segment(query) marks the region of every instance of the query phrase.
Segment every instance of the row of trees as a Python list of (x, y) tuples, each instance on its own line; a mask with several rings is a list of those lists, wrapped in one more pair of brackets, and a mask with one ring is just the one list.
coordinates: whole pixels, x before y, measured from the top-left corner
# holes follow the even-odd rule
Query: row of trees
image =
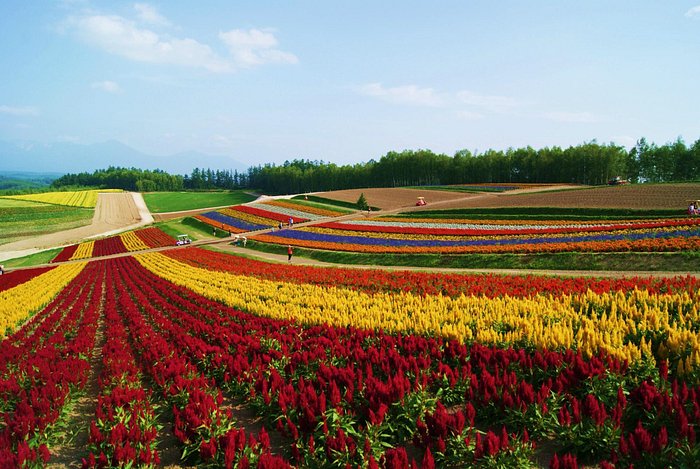
[(247, 185), (271, 193), (295, 193), (367, 187), (387, 187), (479, 183), (574, 183), (592, 185), (604, 184), (613, 177), (620, 176), (633, 182), (700, 181), (700, 139), (689, 147), (680, 139), (661, 147), (642, 139), (629, 151), (615, 144), (600, 144), (595, 141), (567, 148), (551, 147), (536, 150), (531, 147), (520, 148), (503, 151), (489, 150), (480, 154), (462, 150), (451, 156), (426, 150), (389, 152), (378, 161), (371, 160), (363, 164), (340, 166), (330, 163), (295, 160), (279, 166), (271, 165), (249, 168)]
[(159, 170), (153, 171), (112, 167), (92, 173), (68, 174), (54, 181), (54, 187), (71, 186), (101, 186), (146, 192), (161, 191), (249, 188), (272, 194), (298, 193), (369, 187), (389, 187), (481, 183), (575, 183), (593, 185), (603, 184), (614, 176), (621, 176), (634, 182), (700, 181), (700, 139), (689, 147), (680, 138), (674, 142), (659, 146), (642, 139), (629, 151), (615, 144), (600, 144), (595, 141), (563, 149), (559, 147), (548, 147), (537, 150), (529, 147), (479, 153), (462, 150), (452, 156), (434, 153), (429, 150), (410, 150), (388, 153), (379, 159), (360, 164), (339, 166), (332, 163), (297, 159), (280, 165), (269, 164), (252, 167), (245, 173), (234, 171), (195, 168), (189, 176), (171, 175)]
[(184, 189), (184, 177), (179, 175), (172, 175), (160, 170), (146, 170), (131, 168), (109, 167), (110, 168), (97, 170), (92, 173), (83, 172), (75, 174), (69, 173), (53, 181), (52, 187), (59, 188), (68, 186), (75, 187), (97, 187), (121, 189), (142, 192), (165, 191), (178, 191)]

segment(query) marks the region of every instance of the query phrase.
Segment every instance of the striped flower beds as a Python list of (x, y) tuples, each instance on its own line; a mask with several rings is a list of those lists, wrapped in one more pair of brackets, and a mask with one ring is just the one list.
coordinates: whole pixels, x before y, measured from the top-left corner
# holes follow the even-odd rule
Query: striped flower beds
[(313, 220), (320, 220), (327, 217), (340, 215), (338, 212), (310, 207), (285, 201), (272, 200), (270, 201), (234, 206), (224, 209), (208, 212), (195, 216), (195, 218), (215, 228), (234, 233), (238, 233), (261, 230), (276, 227), (279, 223), (288, 224), (290, 217), (296, 223), (301, 223)]
[(273, 234), (258, 235), (254, 239), (259, 241), (280, 244), (291, 244), (310, 248), (362, 252), (463, 253), (522, 253), (584, 251), (593, 252), (636, 251), (642, 252), (657, 251), (679, 251), (700, 249), (700, 226), (630, 230), (607, 233), (558, 234), (548, 235), (506, 236), (489, 236), (466, 238), (459, 237), (445, 238), (426, 236), (427, 239), (413, 239), (399, 236), (395, 237), (386, 232), (376, 238), (372, 232), (354, 232), (350, 231), (328, 232), (317, 232), (313, 227), (294, 230), (283, 230)]
[(322, 218), (325, 217), (336, 217), (345, 214), (345, 212), (327, 209), (324, 209), (301, 204), (286, 200), (281, 199), (279, 200), (274, 200), (263, 202), (261, 205), (276, 207), (303, 212), (305, 217), (312, 218), (308, 214), (315, 215)]
[(687, 219), (649, 220), (632, 221), (621, 223), (577, 223), (565, 222), (539, 223), (535, 224), (531, 223), (472, 222), (466, 221), (426, 219), (421, 221), (409, 222), (404, 219), (387, 219), (383, 218), (374, 220), (358, 220), (322, 223), (314, 226), (340, 231), (359, 232), (418, 234), (437, 236), (477, 236), (500, 235), (527, 235), (596, 232), (605, 232), (642, 229), (648, 230), (656, 228), (697, 226), (694, 220)]
[(273, 224), (266, 225), (251, 223), (238, 218), (235, 218), (217, 211), (212, 211), (201, 214), (194, 217), (196, 219), (215, 228), (220, 229), (234, 233), (240, 233), (250, 231), (255, 231), (269, 228)]
[(175, 244), (175, 240), (170, 236), (159, 229), (154, 227), (150, 227), (135, 231), (131, 231), (114, 236), (94, 241), (89, 241), (74, 245), (67, 246), (51, 261), (52, 263), (63, 262), (70, 260), (76, 260), (142, 250), (158, 247), (171, 246)]

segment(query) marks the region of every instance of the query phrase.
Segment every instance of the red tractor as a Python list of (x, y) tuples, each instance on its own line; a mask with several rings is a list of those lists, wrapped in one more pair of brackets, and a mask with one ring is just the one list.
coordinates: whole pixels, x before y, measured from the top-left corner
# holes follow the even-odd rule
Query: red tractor
[(629, 184), (629, 180), (624, 179), (620, 176), (616, 176), (614, 177), (608, 181), (608, 185), (622, 185)]

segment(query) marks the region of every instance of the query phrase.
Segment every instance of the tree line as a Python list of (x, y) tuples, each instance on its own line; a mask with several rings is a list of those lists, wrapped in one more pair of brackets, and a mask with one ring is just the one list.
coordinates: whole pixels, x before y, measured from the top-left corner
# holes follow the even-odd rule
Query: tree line
[(700, 181), (700, 139), (688, 147), (680, 138), (674, 142), (659, 146), (641, 138), (631, 150), (615, 144), (600, 144), (594, 141), (566, 148), (548, 147), (537, 150), (530, 147), (508, 149), (504, 151), (491, 150), (481, 153), (462, 150), (451, 156), (426, 150), (408, 150), (400, 152), (389, 152), (377, 161), (373, 160), (362, 164), (339, 166), (332, 163), (304, 160), (288, 161), (278, 166), (271, 164), (249, 168), (247, 178), (248, 187), (256, 188), (272, 194), (296, 193), (370, 187), (391, 187), (483, 183), (568, 183), (592, 185), (604, 184), (613, 177), (620, 176), (633, 182), (667, 182)]
[(488, 150), (482, 153), (461, 150), (451, 156), (426, 150), (407, 150), (400, 152), (389, 152), (377, 161), (340, 166), (333, 163), (298, 159), (280, 165), (268, 164), (251, 167), (245, 172), (196, 168), (188, 176), (172, 175), (160, 170), (153, 171), (112, 167), (90, 173), (68, 174), (54, 181), (54, 187), (71, 186), (89, 186), (117, 188), (142, 192), (161, 191), (224, 189), (245, 189), (258, 190), (271, 194), (284, 194), (372, 187), (391, 187), (483, 183), (569, 183), (593, 185), (604, 184), (613, 177), (620, 176), (633, 182), (667, 182), (700, 181), (700, 139), (689, 146), (680, 139), (660, 146), (642, 139), (629, 151), (620, 145), (589, 142), (567, 148), (547, 147), (537, 150), (531, 147)]

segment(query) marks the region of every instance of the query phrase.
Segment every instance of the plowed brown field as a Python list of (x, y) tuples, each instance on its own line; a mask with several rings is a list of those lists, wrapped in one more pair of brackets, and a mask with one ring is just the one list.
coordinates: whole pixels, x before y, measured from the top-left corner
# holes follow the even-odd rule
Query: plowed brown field
[[(356, 202), (360, 193), (364, 193), (369, 204), (387, 211), (401, 209), (450, 209), (463, 208), (534, 207), (609, 208), (652, 209), (679, 209), (679, 215), (684, 213), (689, 201), (700, 199), (700, 184), (696, 183), (683, 184), (604, 186), (544, 186), (501, 193), (480, 193), (470, 194), (432, 190), (405, 189), (401, 188), (377, 189), (373, 188), (327, 192), (316, 194), (323, 197), (349, 202)], [(417, 196), (424, 196), (429, 205), (423, 207), (415, 207), (415, 201)]]

